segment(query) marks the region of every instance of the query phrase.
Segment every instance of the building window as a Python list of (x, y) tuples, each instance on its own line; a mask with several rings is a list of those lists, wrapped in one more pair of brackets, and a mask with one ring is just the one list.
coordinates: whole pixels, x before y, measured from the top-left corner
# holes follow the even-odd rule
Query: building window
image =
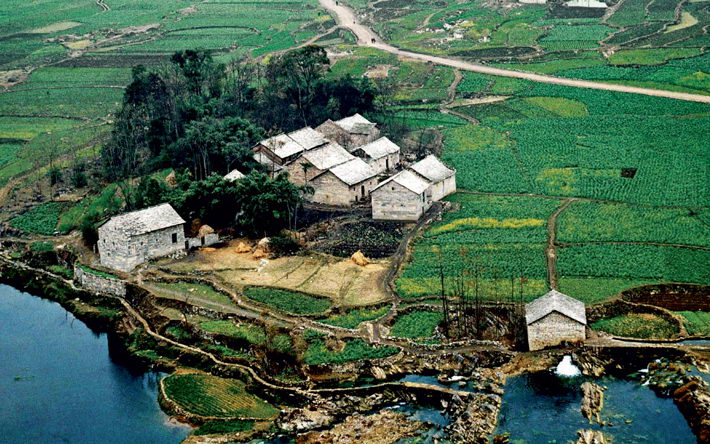
[(172, 236), (172, 242), (173, 244), (177, 243), (177, 239), (178, 237), (177, 233), (173, 233)]

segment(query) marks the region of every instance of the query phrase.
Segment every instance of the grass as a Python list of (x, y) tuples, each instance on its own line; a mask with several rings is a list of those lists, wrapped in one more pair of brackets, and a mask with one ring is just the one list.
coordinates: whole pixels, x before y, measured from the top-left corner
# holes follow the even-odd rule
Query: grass
[(97, 215), (101, 219), (117, 212), (122, 208), (124, 201), (117, 192), (118, 187), (115, 184), (111, 184), (101, 190), (99, 194), (87, 197), (83, 199), (78, 203), (62, 212), (58, 221), (57, 230), (63, 233), (67, 233), (79, 227), (83, 218), (89, 215)]
[(227, 418), (271, 418), (278, 414), (278, 410), (263, 400), (247, 392), (244, 382), (234, 379), (227, 379), (205, 374), (176, 374), (166, 377), (163, 381), (166, 396), (182, 408), (192, 414), (208, 417)]
[[(159, 294), (159, 296), (173, 299), (178, 297), (187, 301), (198, 303), (197, 299), (205, 301), (208, 303), (212, 302), (216, 308), (225, 305), (234, 306), (234, 303), (229, 296), (216, 290), (211, 286), (206, 284), (182, 282), (176, 282), (174, 283), (155, 283), (151, 285), (156, 287)], [(191, 301), (194, 296), (195, 300)]]
[(328, 299), (302, 293), (278, 289), (262, 287), (249, 287), (244, 290), (244, 294), (250, 299), (277, 309), (283, 311), (296, 314), (316, 314), (321, 313), (330, 308), (331, 303)]
[(378, 308), (363, 308), (351, 310), (344, 314), (330, 316), (330, 317), (318, 320), (319, 322), (344, 328), (356, 329), (361, 322), (377, 319), (385, 315), (389, 310), (389, 306), (385, 306)]
[(256, 345), (264, 345), (266, 342), (266, 333), (262, 327), (250, 324), (237, 324), (232, 321), (222, 320), (215, 320), (202, 322), (199, 325), (201, 329), (207, 332), (220, 334), (239, 339), (245, 340), (251, 344)]
[(676, 313), (683, 318), (683, 322), (689, 335), (694, 336), (710, 336), (710, 312), (698, 311), (684, 311)]
[(343, 349), (339, 351), (331, 350), (322, 339), (312, 339), (304, 355), (304, 362), (309, 365), (328, 364), (341, 364), (355, 361), (373, 359), (379, 359), (396, 354), (399, 350), (395, 347), (388, 346), (374, 347), (369, 345), (361, 339), (355, 339), (347, 341)]
[(94, 275), (106, 278), (115, 279), (119, 279), (118, 276), (102, 271), (93, 269), (89, 267), (79, 263), (76, 263), (76, 266), (82, 270), (87, 273), (94, 274)]
[(414, 311), (397, 317), (390, 331), (391, 336), (415, 339), (422, 338), (428, 338), (433, 336), (435, 328), (443, 321), (443, 314), (439, 312), (425, 311)]
[(595, 330), (602, 331), (616, 336), (646, 339), (668, 339), (678, 334), (676, 326), (663, 318), (650, 314), (627, 314), (599, 320), (592, 323), (591, 328)]
[(62, 203), (48, 202), (33, 208), (11, 220), (10, 225), (15, 228), (29, 234), (51, 235), (55, 233), (60, 215), (64, 207)]

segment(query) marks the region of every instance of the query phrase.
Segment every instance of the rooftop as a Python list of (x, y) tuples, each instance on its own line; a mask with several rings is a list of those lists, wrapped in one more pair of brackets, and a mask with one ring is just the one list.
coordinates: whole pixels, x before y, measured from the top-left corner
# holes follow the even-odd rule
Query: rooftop
[(566, 316), (584, 325), (587, 325), (585, 309), (585, 304), (558, 291), (552, 290), (541, 297), (525, 305), (526, 319), (527, 326), (531, 324), (553, 312), (557, 312)]
[(362, 182), (375, 176), (376, 174), (372, 168), (360, 158), (354, 158), (330, 169), (330, 172), (334, 174), (338, 178), (345, 183), (351, 186)]
[(339, 120), (334, 122), (334, 123), (352, 134), (363, 134), (367, 135), (372, 133), (376, 126), (376, 124), (369, 121), (361, 115), (357, 113), (353, 115)]
[(288, 134), (288, 138), (289, 137), (300, 145), (306, 150), (309, 150), (319, 146), (325, 145), (328, 141), (325, 137), (311, 127), (304, 127), (304, 128), (294, 131)]
[(260, 142), (260, 144), (265, 146), (271, 150), (275, 155), (282, 159), (304, 151), (304, 147), (286, 134), (281, 134)]
[(234, 169), (226, 175), (223, 178), (229, 181), (236, 181), (246, 176), (237, 169)]
[(374, 191), (382, 187), (391, 182), (395, 182), (417, 194), (420, 194), (426, 191), (431, 184), (416, 174), (408, 170), (403, 170), (380, 184), (371, 191)]
[(258, 153), (254, 153), (253, 157), (257, 162), (261, 164), (266, 165), (269, 170), (274, 172), (282, 170), (283, 168), (282, 166), (275, 163), (265, 154), (261, 152), (256, 152)]
[(369, 157), (373, 159), (378, 159), (388, 155), (396, 153), (400, 151), (400, 148), (386, 137), (382, 137), (374, 141), (359, 148)]
[(436, 183), (448, 178), (455, 174), (455, 170), (449, 168), (444, 164), (434, 155), (429, 155), (420, 161), (410, 166), (409, 168), (430, 181)]
[(327, 143), (327, 145), (310, 150), (304, 153), (303, 158), (308, 161), (320, 170), (325, 170), (348, 161), (355, 157), (351, 154), (340, 145), (334, 142)]
[(124, 233), (129, 236), (136, 236), (186, 223), (168, 203), (163, 203), (155, 206), (115, 216), (103, 225), (103, 227), (116, 229)]

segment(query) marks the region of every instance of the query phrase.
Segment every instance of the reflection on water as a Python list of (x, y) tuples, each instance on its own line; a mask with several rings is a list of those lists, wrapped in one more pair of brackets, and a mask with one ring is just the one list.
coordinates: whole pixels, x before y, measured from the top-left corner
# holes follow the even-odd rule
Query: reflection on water
[(135, 373), (111, 360), (106, 335), (95, 333), (59, 305), (18, 291), (11, 287), (0, 285), (0, 394), (0, 427), (2, 444), (53, 443), (107, 443), (122, 444), (147, 443), (156, 444), (180, 442), (190, 432), (188, 427), (171, 421), (160, 409), (157, 402), (157, 389), (160, 375), (156, 373)]
[(695, 438), (686, 422), (671, 399), (659, 398), (649, 389), (635, 382), (610, 378), (602, 378), (594, 382), (606, 387), (602, 420), (612, 423), (606, 426), (590, 425), (580, 412), (582, 397), (580, 386), (585, 378), (559, 378), (551, 372), (542, 372), (509, 378), (505, 386), (505, 391), (496, 434), (511, 433), (511, 442), (522, 443), (536, 443), (567, 442), (577, 440), (576, 431), (583, 428), (597, 429), (610, 436), (618, 443), (696, 443)]

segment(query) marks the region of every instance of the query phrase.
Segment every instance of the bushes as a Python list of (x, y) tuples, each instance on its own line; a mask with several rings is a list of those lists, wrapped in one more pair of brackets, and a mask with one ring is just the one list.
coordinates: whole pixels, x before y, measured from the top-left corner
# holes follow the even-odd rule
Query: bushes
[(278, 256), (285, 256), (292, 255), (296, 253), (300, 250), (300, 246), (298, 242), (292, 237), (286, 234), (280, 234), (269, 238), (269, 247), (272, 252)]
[(283, 311), (298, 314), (315, 314), (324, 312), (330, 308), (331, 303), (328, 299), (311, 295), (285, 290), (271, 288), (257, 287), (249, 287), (244, 290), (244, 295), (253, 300), (270, 306)]

